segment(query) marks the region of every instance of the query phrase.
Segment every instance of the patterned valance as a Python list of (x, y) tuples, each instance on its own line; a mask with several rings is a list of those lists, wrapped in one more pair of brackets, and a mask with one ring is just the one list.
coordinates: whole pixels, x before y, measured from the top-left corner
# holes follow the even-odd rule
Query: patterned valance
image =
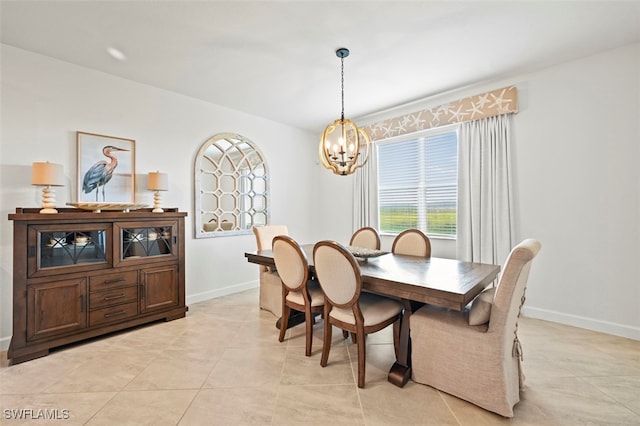
[(517, 90), (515, 86), (495, 90), (424, 110), (404, 115), (368, 125), (363, 127), (370, 137), (371, 141), (384, 139), (446, 125), (506, 114), (518, 112), (517, 95)]

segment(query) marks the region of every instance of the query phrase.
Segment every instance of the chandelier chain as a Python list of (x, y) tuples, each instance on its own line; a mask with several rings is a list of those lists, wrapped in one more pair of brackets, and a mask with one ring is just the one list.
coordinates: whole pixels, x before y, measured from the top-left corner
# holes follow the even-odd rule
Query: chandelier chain
[(342, 107), (341, 114), (341, 121), (344, 122), (344, 57), (341, 57), (341, 103)]

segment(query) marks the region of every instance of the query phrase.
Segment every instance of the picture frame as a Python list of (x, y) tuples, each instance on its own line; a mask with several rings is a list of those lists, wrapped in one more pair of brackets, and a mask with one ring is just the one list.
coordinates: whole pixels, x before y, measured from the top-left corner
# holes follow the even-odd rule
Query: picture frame
[(77, 147), (77, 172), (76, 191), (78, 203), (112, 203), (128, 204), (135, 203), (135, 140), (131, 139), (77, 131), (76, 135)]

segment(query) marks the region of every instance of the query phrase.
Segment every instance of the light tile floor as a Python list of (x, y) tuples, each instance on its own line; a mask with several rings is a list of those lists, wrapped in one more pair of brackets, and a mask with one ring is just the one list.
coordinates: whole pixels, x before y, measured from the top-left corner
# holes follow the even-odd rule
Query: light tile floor
[[(527, 385), (515, 410), (515, 417), (509, 420), (426, 386), (410, 382), (402, 389), (387, 382), (386, 374), (394, 359), (390, 328), (368, 337), (366, 388), (358, 389), (355, 383), (357, 366), (355, 346), (336, 330), (327, 368), (320, 368), (322, 324), (316, 324), (313, 353), (310, 358), (304, 357), (304, 327), (298, 326), (289, 331), (285, 342), (279, 344), (272, 314), (257, 309), (258, 292), (253, 290), (191, 305), (187, 318), (165, 323), (157, 323), (53, 351), (49, 356), (8, 367), (5, 352), (0, 359), (0, 423), (10, 425), (31, 423), (13, 418), (17, 410), (46, 410), (71, 418), (50, 422), (67, 425), (298, 425), (302, 424), (347, 425), (484, 425), (510, 423), (518, 425), (640, 425), (640, 342), (533, 319), (521, 318), (520, 335), (524, 348)], [(47, 420), (34, 420), (31, 424), (47, 424)]]

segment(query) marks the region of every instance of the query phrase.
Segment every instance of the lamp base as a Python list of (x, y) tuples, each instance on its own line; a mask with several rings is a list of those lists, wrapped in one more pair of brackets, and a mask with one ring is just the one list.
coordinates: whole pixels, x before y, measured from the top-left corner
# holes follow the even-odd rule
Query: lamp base
[(159, 191), (155, 191), (154, 196), (154, 204), (153, 208), (152, 213), (163, 213), (164, 211), (160, 206), (161, 200), (161, 196)]
[(42, 202), (41, 206), (42, 208), (39, 213), (42, 214), (56, 214), (59, 212), (55, 208), (55, 204), (56, 200), (55, 197), (55, 193), (50, 186), (45, 186), (42, 191)]

